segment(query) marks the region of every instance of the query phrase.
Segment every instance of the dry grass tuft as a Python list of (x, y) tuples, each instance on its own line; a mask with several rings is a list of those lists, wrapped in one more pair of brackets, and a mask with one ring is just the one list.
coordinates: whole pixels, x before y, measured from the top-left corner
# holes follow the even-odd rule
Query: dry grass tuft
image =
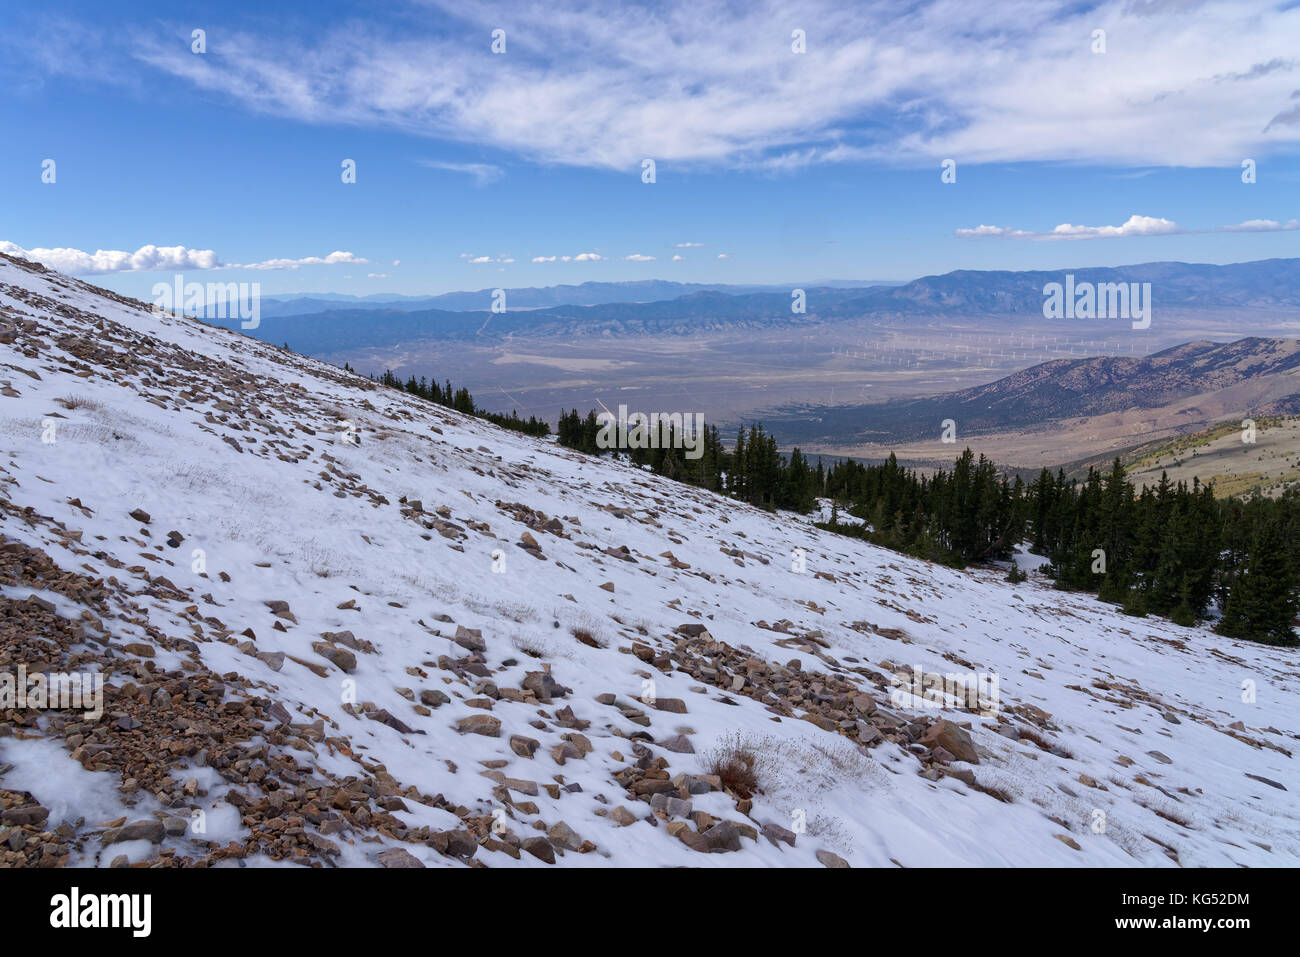
[(750, 798), (761, 792), (765, 777), (770, 770), (770, 760), (736, 733), (724, 739), (706, 755), (705, 764), (708, 773), (717, 775), (724, 788), (743, 798)]
[(103, 404), (98, 401), (81, 396), (69, 396), (56, 399), (56, 401), (66, 409), (70, 410), (83, 409), (93, 411), (101, 409)]

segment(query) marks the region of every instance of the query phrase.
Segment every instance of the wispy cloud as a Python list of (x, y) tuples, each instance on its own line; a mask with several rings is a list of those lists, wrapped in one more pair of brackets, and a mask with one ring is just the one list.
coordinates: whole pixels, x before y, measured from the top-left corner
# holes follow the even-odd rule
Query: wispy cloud
[(1292, 231), (1300, 229), (1300, 220), (1294, 219), (1281, 223), (1275, 220), (1263, 219), (1248, 220), (1236, 225), (1222, 227), (1217, 231), (1228, 232), (1259, 232)]
[(426, 159), (421, 159), (416, 161), (418, 165), (432, 169), (451, 172), (471, 176), (477, 186), (484, 186), (497, 181), (504, 176), (504, 170), (496, 165), (480, 163), (460, 163)]
[[(919, 0), (915, 2), (809, 0), (796, 8), (783, 0), (737, 5), (726, 0), (667, 0), (650, 11), (637, 3), (615, 8), (589, 0), (556, 6), (425, 0), (439, 12), (428, 34), (348, 20), (320, 33), (225, 31), (205, 56), (194, 56), (169, 35), (141, 33), (130, 43), (131, 56), (177, 81), (228, 96), (250, 109), (322, 124), (363, 124), (502, 150), (544, 163), (634, 171), (645, 156), (658, 160), (661, 178), (677, 164), (788, 169), (861, 160), (916, 165), (950, 157), (966, 163), (1029, 160), (1148, 166), (1235, 165), (1242, 157), (1300, 142), (1300, 126), (1288, 101), (1299, 74), (1294, 39), (1300, 32), (1300, 4), (1281, 9), (1270, 0), (1206, 0), (1188, 17), (1183, 4), (1022, 0), (1002, 16), (961, 0)], [(496, 166), (446, 163), (441, 167), (486, 179)], [(488, 51), (492, 28), (507, 29), (508, 52), (497, 57)], [(794, 28), (807, 30), (807, 53), (792, 53), (789, 36)], [(1103, 28), (1111, 39), (1106, 53), (1091, 53), (1091, 33)]]
[(280, 258), (242, 265), (233, 265), (228, 268), (240, 268), (256, 270), (295, 270), (304, 265), (366, 264), (371, 261), (355, 255), (349, 251), (335, 251), (324, 257), (308, 257), (297, 259)]

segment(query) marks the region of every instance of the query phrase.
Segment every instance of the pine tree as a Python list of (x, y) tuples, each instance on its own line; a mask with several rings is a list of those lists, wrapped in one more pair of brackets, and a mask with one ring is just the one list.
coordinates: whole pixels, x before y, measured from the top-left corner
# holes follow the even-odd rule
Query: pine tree
[(1298, 606), (1295, 591), (1294, 575), (1287, 559), (1279, 523), (1262, 518), (1253, 537), (1245, 569), (1237, 575), (1228, 594), (1222, 618), (1216, 630), (1230, 637), (1244, 638), (1276, 645), (1294, 645), (1300, 643), (1291, 628)]

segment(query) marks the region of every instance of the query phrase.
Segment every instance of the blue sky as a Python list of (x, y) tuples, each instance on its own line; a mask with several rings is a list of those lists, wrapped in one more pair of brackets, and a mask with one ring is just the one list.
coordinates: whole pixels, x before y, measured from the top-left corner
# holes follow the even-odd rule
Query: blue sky
[[(1049, 268), (1171, 259), (1224, 262), (1300, 255), (1300, 5), (1235, 0), (1228, 4), (1142, 0), (1095, 4), (1020, 0), (1003, 19), (965, 3), (690, 3), (517, 5), (421, 2), (380, 5), (239, 3), (53, 3), (13, 11), (0, 42), (0, 129), (0, 246), (138, 297), (177, 272), (210, 272), (209, 280), (259, 280), (264, 295), (295, 291), (416, 294), (489, 287), (656, 278), (706, 282), (805, 282), (821, 279), (903, 279), (958, 268)], [(356, 160), (357, 183), (340, 182), (342, 160)], [(641, 182), (644, 157), (656, 159), (656, 183)], [(1257, 182), (1243, 184), (1240, 163), (1256, 160)], [(505, 29), (506, 53), (491, 53), (493, 29)], [(956, 183), (941, 183), (941, 162), (956, 161)], [(192, 52), (192, 30), (205, 30), (206, 53)], [(43, 160), (56, 161), (56, 182), (41, 182)], [(806, 53), (792, 51), (797, 29), (806, 31)], [(1105, 29), (1105, 52), (1096, 51), (1095, 29)]]

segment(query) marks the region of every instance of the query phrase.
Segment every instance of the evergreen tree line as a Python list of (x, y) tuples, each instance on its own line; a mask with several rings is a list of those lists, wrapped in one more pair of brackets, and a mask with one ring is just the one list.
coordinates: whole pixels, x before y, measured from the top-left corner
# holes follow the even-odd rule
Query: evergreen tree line
[[(1017, 477), (1013, 483), (999, 475), (994, 464), (982, 455), (977, 461), (969, 449), (957, 459), (951, 471), (940, 470), (928, 477), (900, 467), (893, 453), (883, 465), (866, 465), (850, 460), (835, 463), (826, 473), (824, 494), (837, 504), (830, 524), (838, 531), (850, 531), (877, 544), (933, 561), (955, 565), (1009, 558), (1025, 533), (1023, 482)], [(838, 505), (842, 501), (865, 525), (841, 525), (838, 520)]]
[(824, 473), (812, 469), (797, 447), (786, 460), (779, 451), (774, 437), (764, 432), (761, 424), (740, 428), (732, 451), (725, 450), (717, 427), (706, 425), (701, 436), (693, 437), (692, 446), (698, 441), (699, 457), (688, 458), (681, 431), (663, 421), (658, 422), (659, 434), (656, 448), (633, 448), (613, 435), (615, 447), (602, 449), (598, 440), (602, 426), (594, 409), (583, 418), (576, 409), (561, 414), (557, 429), (558, 444), (594, 455), (616, 452), (627, 456), (634, 464), (650, 467), (655, 473), (722, 494), (768, 510), (780, 508), (806, 512), (813, 507), (824, 483)]
[[(548, 436), (551, 431), (549, 423), (532, 416), (525, 420), (518, 416), (517, 411), (513, 411), (508, 415), (487, 411), (477, 407), (472, 396), (466, 388), (454, 389), (449, 379), (443, 386), (422, 376), (418, 381), (413, 376), (404, 382), (388, 370), (379, 377), (369, 376), (373, 380), (385, 386), (402, 390), (407, 393), (462, 413), (483, 419), (510, 430), (537, 437)], [(345, 369), (352, 370), (345, 364)]]
[[(1060, 589), (1092, 591), (1132, 615), (1159, 614), (1185, 626), (1195, 624), (1215, 602), (1223, 614), (1216, 627), (1221, 634), (1276, 644), (1297, 644), (1290, 625), (1300, 607), (1295, 594), (1300, 581), (1300, 493), (1288, 491), (1279, 498), (1216, 499), (1209, 484), (1161, 481), (1137, 492), (1118, 457), (1108, 472), (1091, 469), (1083, 482), (1044, 469), (1032, 483), (999, 475), (993, 463), (967, 449), (950, 470), (927, 477), (899, 467), (895, 456), (879, 467), (841, 461), (827, 470), (824, 494), (838, 502), (831, 521), (824, 526), (927, 559), (957, 565), (1012, 557), (1016, 543), (1028, 540), (1031, 552), (1048, 558), (1046, 570)], [(864, 525), (839, 523), (837, 505), (842, 501)]]

